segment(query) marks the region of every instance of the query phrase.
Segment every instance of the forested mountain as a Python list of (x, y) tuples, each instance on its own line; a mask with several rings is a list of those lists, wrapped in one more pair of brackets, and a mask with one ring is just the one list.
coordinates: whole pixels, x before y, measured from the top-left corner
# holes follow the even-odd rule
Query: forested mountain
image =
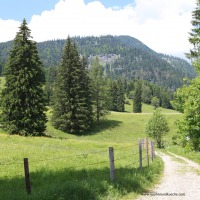
[[(190, 64), (186, 61), (182, 59), (157, 53), (138, 40), (132, 37), (128, 36), (102, 36), (100, 37), (76, 37), (72, 39), (76, 44), (80, 54), (85, 56), (88, 60), (89, 66), (94, 57), (98, 56), (102, 65), (103, 63), (104, 69), (104, 73), (108, 76), (114, 79), (119, 77), (123, 77), (129, 80), (137, 79), (146, 80), (153, 83), (156, 83), (165, 87), (173, 90), (182, 85), (182, 80), (186, 77), (190, 79), (194, 77), (195, 73), (193, 69)], [(59, 66), (62, 55), (63, 49), (65, 44), (65, 40), (55, 40), (51, 41), (42, 42), (37, 44), (40, 58), (46, 67), (53, 66)], [(12, 42), (7, 42), (5, 43), (0, 43), (0, 58), (4, 64), (6, 60), (12, 45)]]

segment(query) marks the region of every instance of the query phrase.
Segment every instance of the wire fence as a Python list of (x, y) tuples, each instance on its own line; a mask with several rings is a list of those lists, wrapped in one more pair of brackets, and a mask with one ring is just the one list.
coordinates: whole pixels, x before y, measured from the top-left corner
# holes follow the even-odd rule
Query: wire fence
[[(110, 168), (110, 180), (112, 181), (116, 178), (115, 170), (120, 167), (129, 168), (133, 167), (134, 168), (139, 168), (141, 171), (144, 165), (149, 166), (150, 160), (152, 163), (155, 156), (154, 142), (150, 141), (149, 143), (148, 139), (141, 139), (137, 141), (139, 142), (130, 146), (126, 146), (117, 148), (109, 147), (109, 150), (94, 151), (86, 152), (79, 154), (63, 156), (59, 157), (45, 158), (34, 160), (26, 158), (22, 161), (14, 162), (7, 161), (7, 162), (0, 161), (0, 166), (1, 178), (5, 178), (9, 177), (9, 171), (6, 175), (5, 169), (10, 167), (15, 168), (21, 172), (11, 175), (15, 177), (25, 178), (26, 184), (26, 190), (29, 195), (31, 192), (30, 178), (31, 170), (29, 173), (29, 165), (37, 165), (40, 167), (42, 163), (46, 164), (50, 162), (57, 161), (70, 161), (71, 165), (65, 163), (64, 167), (59, 167), (59, 170), (63, 169), (68, 170), (86, 169), (91, 167), (95, 167), (104, 165)], [(89, 160), (92, 156), (96, 158), (96, 160)], [(124, 154), (124, 150), (126, 150), (125, 156)], [(98, 158), (97, 160), (97, 156), (101, 156)], [(109, 154), (109, 159), (107, 158)]]

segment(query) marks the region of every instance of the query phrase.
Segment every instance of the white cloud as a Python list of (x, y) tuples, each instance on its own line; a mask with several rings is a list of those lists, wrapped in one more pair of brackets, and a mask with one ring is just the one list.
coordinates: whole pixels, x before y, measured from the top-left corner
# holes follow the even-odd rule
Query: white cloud
[[(191, 13), (194, 9), (196, 0), (166, 0), (135, 0), (134, 5), (128, 5), (123, 8), (106, 8), (103, 4), (98, 1), (90, 2), (92, 3), (85, 4), (83, 0), (62, 0), (56, 4), (54, 10), (49, 11), (45, 11), (40, 15), (34, 15), (31, 20), (29, 26), (35, 41), (42, 41), (54, 39), (66, 39), (68, 35), (73, 36), (85, 36), (92, 35), (96, 36), (109, 34), (116, 35), (130, 35), (140, 40), (154, 50), (159, 52), (176, 55), (183, 56), (185, 52), (189, 52), (188, 33), (192, 30), (191, 21), (192, 17)], [(2, 41), (1, 32), (0, 37)]]
[(9, 41), (9, 40), (13, 40), (15, 36), (17, 31), (18, 31), (18, 27), (20, 26), (20, 22), (12, 20), (4, 20), (0, 19), (0, 42)]

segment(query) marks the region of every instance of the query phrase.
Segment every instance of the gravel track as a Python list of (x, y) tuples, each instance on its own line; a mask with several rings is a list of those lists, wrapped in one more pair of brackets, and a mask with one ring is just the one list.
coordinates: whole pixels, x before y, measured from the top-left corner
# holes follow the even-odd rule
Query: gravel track
[(142, 195), (137, 199), (139, 200), (200, 200), (200, 165), (180, 156), (174, 155), (176, 154), (168, 153), (171, 155), (167, 155), (163, 153), (159, 153), (159, 156), (163, 159), (164, 163), (164, 174), (161, 180), (160, 184), (156, 185), (154, 189)]

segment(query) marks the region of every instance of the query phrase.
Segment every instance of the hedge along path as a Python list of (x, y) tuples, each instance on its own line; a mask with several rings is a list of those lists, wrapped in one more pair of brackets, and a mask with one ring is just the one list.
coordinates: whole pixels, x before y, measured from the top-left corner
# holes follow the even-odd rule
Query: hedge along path
[(200, 198), (200, 165), (197, 164), (187, 159), (177, 155), (170, 153), (170, 156), (163, 153), (159, 153), (159, 156), (163, 159), (164, 163), (164, 175), (160, 183), (152, 190), (145, 193), (138, 198), (138, 200), (175, 200), (173, 199), (180, 200), (199, 200)]

